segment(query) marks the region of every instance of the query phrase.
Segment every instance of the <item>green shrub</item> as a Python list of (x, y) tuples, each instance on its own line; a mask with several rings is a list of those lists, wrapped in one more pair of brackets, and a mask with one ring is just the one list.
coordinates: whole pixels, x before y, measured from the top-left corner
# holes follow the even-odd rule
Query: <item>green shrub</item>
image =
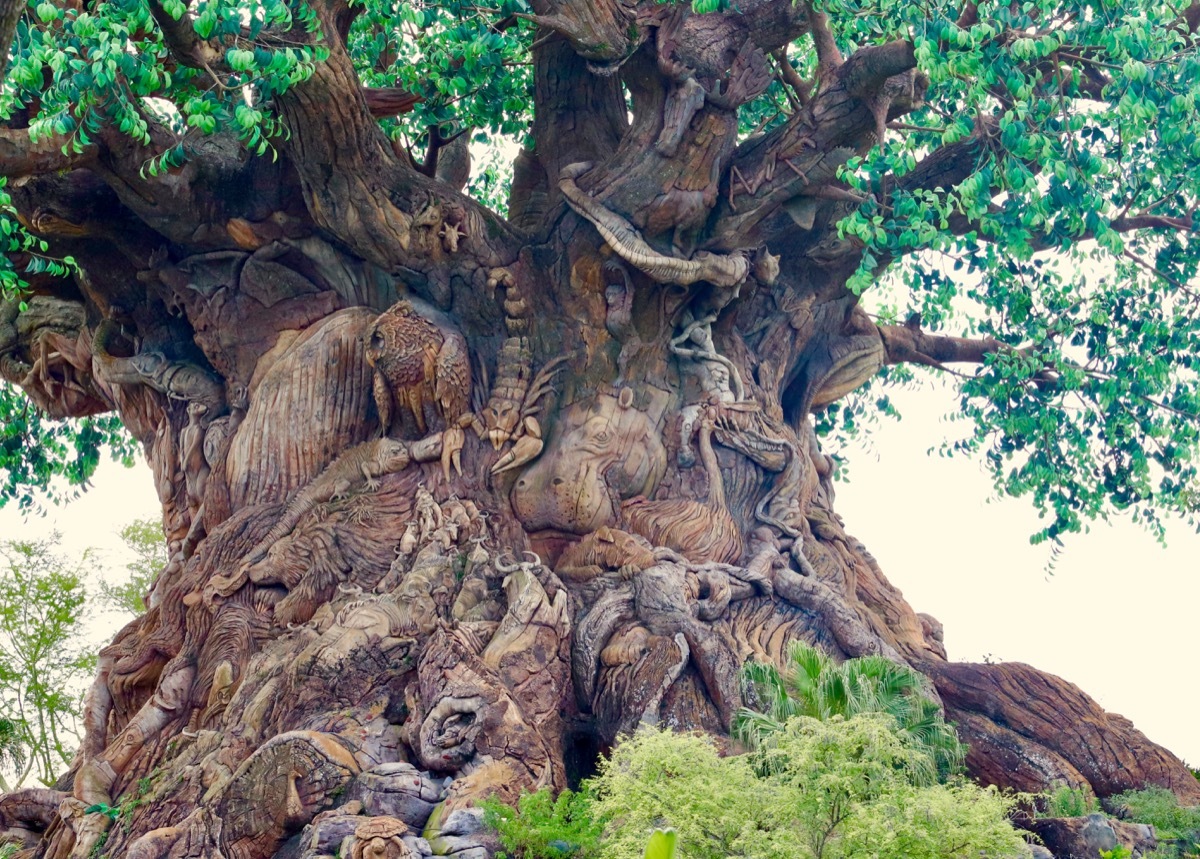
[(1116, 806), (1124, 806), (1128, 818), (1135, 822), (1153, 825), (1159, 838), (1176, 842), (1173, 851), (1175, 855), (1191, 855), (1200, 853), (1200, 807), (1181, 807), (1175, 794), (1166, 788), (1152, 787), (1136, 791), (1129, 791), (1113, 796), (1110, 801)]
[(591, 783), (596, 813), (610, 823), (606, 830), (601, 855), (606, 859), (642, 859), (644, 845), (652, 830), (669, 826), (676, 830), (679, 856), (689, 859), (723, 859), (730, 855), (755, 855), (741, 850), (742, 839), (752, 836), (761, 828), (763, 809), (776, 806), (778, 786), (757, 779), (746, 757), (721, 758), (710, 737), (645, 729), (617, 744), (609, 758), (600, 762), (600, 773)]
[(1101, 811), (1097, 799), (1091, 791), (1062, 785), (1049, 794), (1045, 796), (1045, 811), (1038, 816), (1051, 817), (1080, 817)]
[(732, 727), (734, 735), (754, 748), (767, 744), (789, 718), (804, 716), (824, 720), (839, 716), (847, 718), (866, 713), (886, 713), (895, 719), (895, 729), (909, 745), (925, 754), (925, 761), (913, 760), (924, 782), (944, 781), (961, 770), (966, 751), (953, 726), (945, 722), (939, 705), (924, 694), (927, 680), (911, 668), (876, 655), (849, 659), (839, 664), (821, 650), (802, 641), (790, 642), (783, 666), (751, 662), (744, 665), (742, 677), (747, 699), (756, 706), (740, 709)]
[(498, 859), (510, 856), (514, 859), (559, 859), (569, 856), (579, 859), (592, 859), (599, 856), (598, 841), (603, 828), (592, 813), (591, 798), (586, 789), (580, 792), (564, 791), (555, 800), (547, 788), (535, 793), (521, 796), (515, 809), (491, 797), (482, 802), (485, 823), (496, 830), (506, 854), (498, 854)]
[(710, 737), (644, 730), (618, 744), (593, 781), (593, 812), (607, 823), (599, 854), (602, 859), (639, 859), (649, 831), (669, 825), (678, 832), (678, 855), (683, 859), (891, 859), (949, 859), (953, 857), (1011, 857), (1028, 855), (1028, 848), (1006, 819), (1016, 800), (961, 780), (945, 785), (923, 784), (913, 760), (927, 758), (898, 734), (894, 718), (874, 713), (823, 721), (802, 716), (787, 720), (765, 745), (751, 755), (722, 758)]

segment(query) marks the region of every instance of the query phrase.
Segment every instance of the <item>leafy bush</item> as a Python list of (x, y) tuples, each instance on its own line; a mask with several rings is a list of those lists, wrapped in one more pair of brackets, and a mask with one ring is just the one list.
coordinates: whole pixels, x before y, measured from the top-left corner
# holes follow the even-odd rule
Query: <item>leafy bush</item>
[(524, 859), (559, 859), (566, 856), (588, 859), (599, 856), (598, 843), (603, 828), (592, 813), (591, 798), (586, 790), (580, 792), (564, 791), (555, 800), (547, 788), (534, 793), (521, 796), (516, 810), (493, 798), (482, 801), (485, 823), (496, 830), (506, 853), (498, 855), (498, 859), (510, 855)]
[(764, 747), (749, 755), (722, 758), (710, 737), (644, 730), (618, 744), (592, 783), (594, 813), (607, 823), (599, 854), (603, 859), (640, 859), (648, 831), (667, 825), (677, 830), (680, 859), (725, 859), (730, 856), (763, 859), (945, 859), (952, 857), (1005, 857), (1029, 855), (1027, 847), (1006, 819), (1016, 800), (961, 780), (945, 785), (923, 785), (916, 775), (924, 755), (898, 734), (893, 718), (877, 713), (824, 721), (802, 716), (789, 719)]
[(1045, 811), (1038, 815), (1046, 817), (1079, 817), (1101, 811), (1096, 798), (1090, 791), (1062, 785), (1045, 797)]
[(1200, 853), (1200, 807), (1181, 807), (1175, 794), (1166, 788), (1153, 787), (1135, 791), (1128, 791), (1111, 797), (1110, 802), (1116, 807), (1123, 806), (1126, 812), (1123, 816), (1135, 822), (1153, 825), (1160, 840), (1175, 841), (1173, 853), (1177, 855), (1191, 855)]
[(677, 831), (679, 856), (689, 859), (724, 859), (729, 855), (767, 856), (751, 848), (764, 829), (787, 825), (785, 820), (765, 820), (768, 812), (781, 806), (779, 785), (757, 778), (747, 756), (721, 758), (710, 737), (646, 729), (616, 745), (609, 759), (600, 761), (600, 773), (591, 783), (596, 814), (610, 823), (606, 831), (601, 855), (606, 859), (641, 859), (648, 834), (654, 829), (669, 826)]
[(928, 760), (911, 762), (925, 782), (944, 780), (960, 770), (967, 749), (959, 740), (953, 726), (945, 722), (938, 704), (924, 695), (925, 679), (915, 670), (880, 656), (855, 657), (837, 665), (826, 653), (802, 641), (792, 641), (783, 666), (749, 662), (742, 671), (748, 700), (756, 702), (758, 709), (744, 708), (735, 716), (733, 734), (755, 748), (767, 744), (789, 718), (801, 715), (823, 720), (837, 716), (850, 717), (865, 713), (885, 713), (894, 718), (896, 729), (912, 747), (921, 750)]

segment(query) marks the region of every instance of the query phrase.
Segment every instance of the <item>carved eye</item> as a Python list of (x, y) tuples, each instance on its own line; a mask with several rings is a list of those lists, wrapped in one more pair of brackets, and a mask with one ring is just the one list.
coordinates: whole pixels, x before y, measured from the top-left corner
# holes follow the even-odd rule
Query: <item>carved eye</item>
[(609, 441), (611, 437), (610, 431), (605, 430), (598, 432), (594, 439), (599, 442), (605, 443)]

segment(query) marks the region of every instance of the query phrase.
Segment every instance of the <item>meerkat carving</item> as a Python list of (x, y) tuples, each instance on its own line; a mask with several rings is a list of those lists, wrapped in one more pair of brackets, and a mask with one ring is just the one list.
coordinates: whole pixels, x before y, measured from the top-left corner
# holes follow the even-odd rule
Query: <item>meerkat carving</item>
[(374, 397), (379, 414), (382, 434), (389, 435), (398, 416), (396, 406), (406, 406), (412, 414), (416, 428), (423, 436), (427, 430), (425, 405), (432, 404), (448, 429), (469, 410), (471, 376), (468, 352), (464, 338), (450, 323), (434, 311), (418, 310), (411, 300), (401, 300), (380, 315), (367, 330), (365, 356), (374, 373)]

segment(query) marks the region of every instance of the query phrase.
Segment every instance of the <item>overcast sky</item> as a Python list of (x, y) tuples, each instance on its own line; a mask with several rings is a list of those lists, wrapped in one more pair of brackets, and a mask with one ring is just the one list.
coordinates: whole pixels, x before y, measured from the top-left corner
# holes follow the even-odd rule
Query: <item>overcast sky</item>
[[(1195, 765), (1200, 764), (1200, 733), (1195, 728), (1200, 696), (1193, 659), (1196, 653), (1196, 608), (1200, 603), (1200, 537), (1181, 524), (1170, 528), (1166, 550), (1147, 533), (1127, 522), (1094, 525), (1089, 534), (1070, 537), (1052, 575), (1047, 574), (1048, 547), (1028, 545), (1039, 521), (1026, 500), (994, 500), (990, 480), (974, 461), (926, 455), (946, 431), (938, 419), (954, 409), (954, 397), (943, 388), (892, 394), (905, 417), (900, 423), (886, 422), (871, 436), (870, 450), (852, 452), (850, 483), (838, 485), (837, 507), (849, 531), (864, 542), (916, 610), (930, 613), (943, 622), (950, 659), (974, 661), (987, 658), (1027, 662), (1077, 683), (1108, 709), (1130, 718), (1145, 734)], [(47, 517), (24, 520), (11, 505), (0, 511), (0, 537), (41, 537), (57, 526), (71, 554), (93, 545), (103, 550), (103, 565), (118, 569), (124, 558), (116, 531), (133, 519), (160, 515), (147, 467), (126, 470), (105, 461), (87, 493), (66, 507), (49, 509)]]

